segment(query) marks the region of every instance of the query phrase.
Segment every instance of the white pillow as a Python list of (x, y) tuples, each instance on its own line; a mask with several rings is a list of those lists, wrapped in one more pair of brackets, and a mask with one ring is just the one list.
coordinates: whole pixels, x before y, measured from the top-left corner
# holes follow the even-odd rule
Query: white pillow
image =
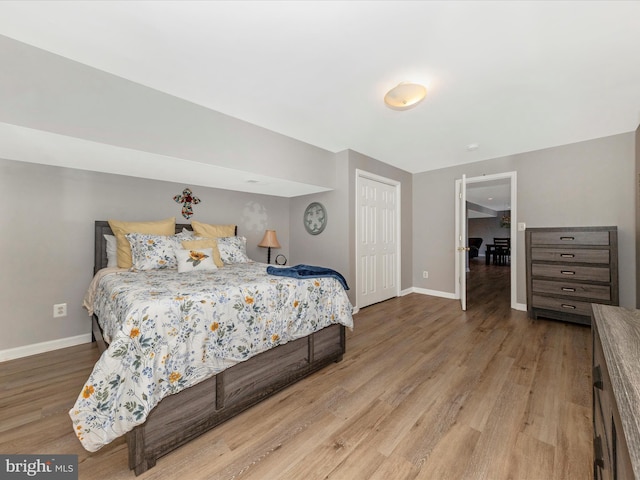
[(246, 238), (242, 236), (235, 236), (231, 237), (226, 237), (218, 238), (218, 247), (222, 261), (226, 264), (243, 263), (247, 263), (251, 262), (246, 253)]
[(183, 227), (182, 231), (177, 235), (182, 235), (184, 236), (183, 240), (195, 239), (196, 238), (194, 233), (193, 231)]
[(217, 268), (213, 260), (213, 248), (205, 248), (203, 249), (176, 249), (175, 252), (177, 259), (178, 272), (182, 273), (200, 270), (216, 270)]
[(175, 249), (181, 247), (180, 242), (185, 239), (185, 235), (180, 233), (175, 235), (167, 236), (151, 234), (131, 233), (124, 235), (131, 247), (132, 265), (132, 271), (140, 271), (162, 269), (174, 269), (178, 266), (175, 254)]
[(116, 237), (113, 235), (107, 235), (103, 235), (106, 242), (107, 267), (117, 267), (117, 250)]

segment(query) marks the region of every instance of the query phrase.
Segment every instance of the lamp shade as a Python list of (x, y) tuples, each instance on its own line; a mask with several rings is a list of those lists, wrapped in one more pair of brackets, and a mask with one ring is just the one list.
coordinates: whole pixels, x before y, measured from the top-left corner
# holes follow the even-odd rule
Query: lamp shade
[(259, 247), (282, 248), (278, 241), (275, 230), (266, 230), (263, 238), (258, 245)]
[(423, 85), (409, 82), (402, 82), (387, 92), (384, 98), (384, 101), (386, 105), (393, 109), (400, 110), (411, 108), (425, 98), (427, 91)]

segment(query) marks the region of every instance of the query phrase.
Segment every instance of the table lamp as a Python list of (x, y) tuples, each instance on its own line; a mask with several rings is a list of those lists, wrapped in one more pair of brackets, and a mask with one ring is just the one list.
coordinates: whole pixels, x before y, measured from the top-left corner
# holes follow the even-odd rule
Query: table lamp
[(268, 264), (270, 264), (270, 260), (271, 248), (282, 248), (278, 241), (275, 230), (266, 230), (263, 238), (257, 246), (262, 247), (268, 248)]

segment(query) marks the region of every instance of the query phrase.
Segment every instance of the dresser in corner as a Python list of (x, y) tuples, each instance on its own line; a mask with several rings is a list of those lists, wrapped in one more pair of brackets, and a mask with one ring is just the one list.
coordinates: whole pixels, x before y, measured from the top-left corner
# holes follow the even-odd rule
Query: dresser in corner
[(618, 252), (617, 227), (613, 226), (528, 228), (525, 232), (527, 293), (527, 306), (529, 317), (534, 319), (545, 318), (591, 325), (592, 303), (618, 306), (619, 302), (618, 281)]

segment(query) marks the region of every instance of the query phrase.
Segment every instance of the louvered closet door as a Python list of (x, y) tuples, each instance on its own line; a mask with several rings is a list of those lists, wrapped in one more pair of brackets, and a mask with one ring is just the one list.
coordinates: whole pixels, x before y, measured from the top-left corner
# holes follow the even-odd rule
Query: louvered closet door
[(359, 181), (358, 202), (359, 213), (358, 238), (359, 243), (358, 254), (359, 258), (358, 275), (358, 306), (362, 307), (394, 297), (398, 295), (397, 276), (398, 269), (397, 238), (397, 227), (398, 229), (396, 187), (367, 178), (361, 177)]

